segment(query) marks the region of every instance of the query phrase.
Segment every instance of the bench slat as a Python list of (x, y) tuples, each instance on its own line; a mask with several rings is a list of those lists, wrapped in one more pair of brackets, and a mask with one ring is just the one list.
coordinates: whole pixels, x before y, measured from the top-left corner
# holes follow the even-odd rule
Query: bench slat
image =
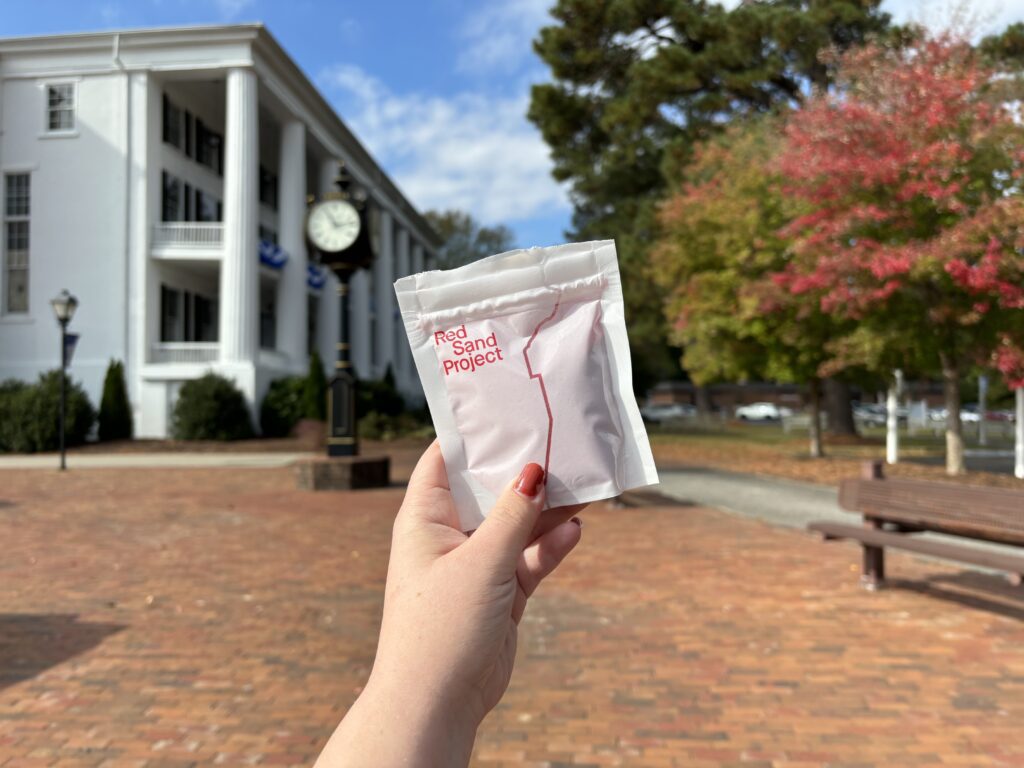
[(931, 556), (958, 561), (1019, 575), (1024, 574), (1024, 558), (996, 552), (989, 552), (975, 548), (919, 539), (906, 534), (893, 533), (877, 529), (826, 522), (814, 522), (808, 525), (808, 529), (822, 534), (828, 538), (856, 540), (868, 545), (897, 548)]
[(841, 482), (839, 500), (842, 509), (870, 517), (917, 526), (932, 530), (1003, 543), (1024, 545), (1024, 492), (1008, 489), (897, 479), (876, 480), (848, 479)]

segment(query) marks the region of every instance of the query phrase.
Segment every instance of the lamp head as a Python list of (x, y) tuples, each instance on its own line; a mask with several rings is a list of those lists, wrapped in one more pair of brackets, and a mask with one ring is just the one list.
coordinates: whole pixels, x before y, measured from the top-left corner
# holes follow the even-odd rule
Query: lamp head
[(66, 324), (70, 322), (78, 306), (78, 300), (65, 289), (60, 294), (51, 300), (51, 305), (58, 321), (62, 324)]

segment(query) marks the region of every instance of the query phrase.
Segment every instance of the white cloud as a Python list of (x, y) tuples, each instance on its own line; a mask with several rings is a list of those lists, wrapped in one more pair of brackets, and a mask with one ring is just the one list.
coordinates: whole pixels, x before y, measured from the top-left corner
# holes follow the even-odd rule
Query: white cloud
[(215, 4), (221, 16), (226, 20), (230, 20), (235, 18), (253, 4), (254, 0), (215, 0)]
[(466, 91), (449, 97), (421, 94), (397, 94), (356, 66), (338, 65), (323, 71), (318, 79), (322, 88), (334, 99), (336, 109), (420, 209), (456, 208), (468, 211), (484, 223), (514, 222), (569, 209), (566, 191), (550, 177), (551, 165), (547, 147), (535, 128), (526, 120), (527, 95), (504, 98)]
[(458, 69), (464, 73), (515, 72), (532, 57), (532, 41), (540, 27), (550, 20), (548, 13), (552, 0), (500, 0), (484, 4), (467, 18), (458, 33), (464, 45), (457, 61)]

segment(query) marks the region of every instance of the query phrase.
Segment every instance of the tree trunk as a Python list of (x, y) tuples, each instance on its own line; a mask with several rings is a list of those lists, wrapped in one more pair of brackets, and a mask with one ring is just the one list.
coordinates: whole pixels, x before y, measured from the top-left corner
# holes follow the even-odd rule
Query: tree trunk
[(965, 473), (964, 452), (964, 445), (960, 412), (961, 403), (959, 373), (957, 363), (948, 353), (942, 352), (940, 358), (942, 369), (944, 404), (947, 412), (946, 421), (946, 471), (948, 475), (960, 475)]
[(709, 387), (706, 385), (695, 385), (695, 396), (698, 419), (699, 423), (704, 424), (710, 423), (712, 414), (712, 406)]
[(858, 434), (853, 415), (851, 389), (848, 382), (832, 378), (823, 379), (825, 402), (825, 407), (828, 418), (828, 433), (835, 435), (855, 436)]
[(822, 439), (821, 418), (821, 381), (816, 378), (809, 381), (810, 419), (809, 429), (810, 449), (811, 458), (822, 458), (824, 454)]

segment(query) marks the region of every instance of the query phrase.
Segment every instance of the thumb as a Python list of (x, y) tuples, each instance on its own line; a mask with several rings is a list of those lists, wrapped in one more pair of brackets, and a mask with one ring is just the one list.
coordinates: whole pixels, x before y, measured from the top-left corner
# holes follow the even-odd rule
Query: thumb
[(495, 573), (503, 579), (513, 576), (522, 553), (528, 544), (543, 505), (544, 495), (545, 472), (537, 463), (529, 463), (524, 468), (515, 482), (507, 486), (491, 511), (467, 543), (471, 550), (475, 550), (483, 560), (495, 569)]

